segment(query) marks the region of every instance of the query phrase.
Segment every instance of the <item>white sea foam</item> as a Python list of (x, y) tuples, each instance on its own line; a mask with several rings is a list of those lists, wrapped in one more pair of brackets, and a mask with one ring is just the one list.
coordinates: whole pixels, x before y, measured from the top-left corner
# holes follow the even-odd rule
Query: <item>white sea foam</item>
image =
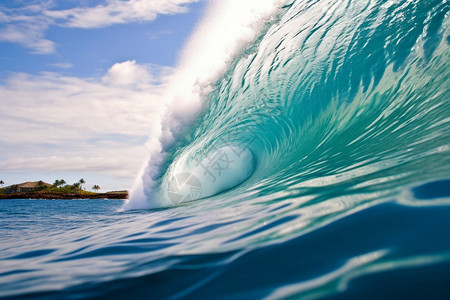
[(155, 189), (170, 148), (182, 135), (191, 123), (198, 117), (201, 112), (208, 94), (212, 91), (212, 86), (226, 71), (233, 59), (243, 51), (258, 35), (267, 26), (267, 22), (277, 13), (285, 1), (277, 0), (217, 0), (211, 1), (205, 15), (197, 26), (181, 54), (180, 62), (174, 73), (168, 80), (166, 93), (163, 98), (164, 106), (161, 112), (161, 126), (153, 129), (148, 145), (150, 155), (138, 175), (130, 194), (130, 198), (124, 206), (124, 210), (152, 208), (162, 206), (155, 199)]

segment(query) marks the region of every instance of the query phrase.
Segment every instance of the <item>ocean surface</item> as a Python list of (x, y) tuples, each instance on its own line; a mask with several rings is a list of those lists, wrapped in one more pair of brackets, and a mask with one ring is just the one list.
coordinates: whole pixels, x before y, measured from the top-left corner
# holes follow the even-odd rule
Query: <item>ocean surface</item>
[(290, 298), (295, 299), (450, 299), (450, 4), (445, 0), (367, 0), (355, 1), (333, 0), (299, 0), (286, 3), (271, 15), (255, 39), (238, 53), (204, 96), (205, 108), (188, 124), (178, 120), (182, 130), (172, 128), (172, 140), (159, 156), (153, 154), (142, 174), (142, 179), (127, 204), (120, 200), (0, 200), (0, 297), (43, 299), (87, 298), (132, 299)]

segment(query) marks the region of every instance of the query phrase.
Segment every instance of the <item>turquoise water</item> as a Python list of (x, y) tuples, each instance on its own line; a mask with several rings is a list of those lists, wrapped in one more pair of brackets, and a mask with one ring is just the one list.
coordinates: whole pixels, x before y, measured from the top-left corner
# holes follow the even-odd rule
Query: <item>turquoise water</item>
[[(160, 170), (145, 171), (143, 182), (149, 177), (157, 188), (143, 193), (150, 210), (121, 211), (122, 201), (90, 200), (57, 201), (11, 200), (0, 201), (1, 226), (0, 297), (49, 298), (105, 297), (188, 298), (337, 298), (342, 299), (381, 298), (444, 299), (449, 297), (450, 268), (450, 138), (449, 5), (447, 1), (372, 1), (294, 1), (282, 7), (255, 41), (235, 59), (207, 96), (205, 109), (168, 151)], [(133, 197), (127, 206), (133, 208)]]

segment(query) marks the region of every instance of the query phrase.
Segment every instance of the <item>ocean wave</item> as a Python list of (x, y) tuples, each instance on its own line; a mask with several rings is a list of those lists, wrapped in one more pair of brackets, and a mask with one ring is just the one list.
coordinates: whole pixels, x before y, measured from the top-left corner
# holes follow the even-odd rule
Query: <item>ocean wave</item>
[[(157, 147), (139, 178), (127, 208), (161, 207), (179, 204), (171, 198), (174, 185), (186, 185), (176, 179), (181, 173), (192, 175), (202, 187), (188, 185), (179, 196), (189, 201), (210, 196), (201, 193), (225, 178), (223, 169), (238, 168), (239, 156), (216, 155), (216, 159), (205, 165), (205, 159), (222, 147), (233, 146), (248, 149), (254, 156), (255, 165), (252, 177), (234, 181), (246, 182), (237, 193), (247, 190), (294, 190), (312, 183), (323, 187), (338, 184), (345, 178), (352, 178), (352, 189), (367, 188), (387, 180), (392, 187), (401, 186), (408, 177), (414, 183), (432, 177), (446, 177), (449, 173), (441, 166), (435, 166), (436, 157), (448, 157), (448, 108), (449, 83), (447, 67), (448, 59), (448, 4), (444, 1), (401, 1), (397, 3), (382, 1), (296, 1), (283, 5), (273, 2), (254, 14), (246, 15), (234, 26), (235, 19), (228, 17), (227, 12), (237, 10), (233, 3), (226, 9), (213, 7), (206, 19), (213, 22), (218, 14), (224, 16), (211, 31), (207, 21), (199, 27), (188, 49), (210, 49), (216, 40), (222, 40), (222, 31), (231, 26), (235, 29), (212, 55), (189, 55), (181, 70), (195, 74), (190, 80), (175, 80), (173, 91), (183, 91), (181, 101), (174, 94), (163, 121), (162, 134), (152, 141)], [(193, 99), (190, 92), (185, 93), (185, 88), (201, 87)], [(199, 166), (204, 169), (203, 180), (197, 179)], [(189, 67), (205, 57), (207, 61), (194, 68)], [(198, 73), (209, 79), (198, 85)], [(434, 174), (424, 175), (422, 166)], [(249, 27), (253, 29), (249, 35), (244, 29)], [(255, 22), (263, 24), (254, 29)]]
[(403, 299), (449, 299), (450, 263), (450, 189), (450, 75), (448, 66), (450, 61), (449, 3), (445, 0), (360, 0), (299, 0), (290, 2), (262, 1), (216, 1), (192, 38), (167, 92), (167, 106), (161, 113), (161, 127), (155, 128), (149, 143), (151, 155), (138, 176), (125, 212), (116, 212), (123, 203), (119, 200), (3, 200), (1, 208), (0, 297), (41, 299), (90, 298), (200, 298)]

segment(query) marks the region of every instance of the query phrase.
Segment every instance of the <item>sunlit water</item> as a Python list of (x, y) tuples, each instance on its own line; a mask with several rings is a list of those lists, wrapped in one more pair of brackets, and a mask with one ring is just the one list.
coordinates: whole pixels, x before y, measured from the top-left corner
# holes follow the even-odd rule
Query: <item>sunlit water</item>
[(151, 199), (147, 199), (152, 207), (169, 206), (161, 209), (121, 212), (122, 200), (70, 200), (66, 201), (14, 200), (0, 201), (1, 242), (0, 296), (56, 298), (83, 297), (209, 298), (216, 297), (259, 298), (389, 298), (444, 299), (449, 297), (450, 267), (450, 138), (449, 5), (447, 1), (330, 1), (296, 1), (286, 6), (248, 50), (237, 58), (209, 95), (206, 110), (169, 152)]

